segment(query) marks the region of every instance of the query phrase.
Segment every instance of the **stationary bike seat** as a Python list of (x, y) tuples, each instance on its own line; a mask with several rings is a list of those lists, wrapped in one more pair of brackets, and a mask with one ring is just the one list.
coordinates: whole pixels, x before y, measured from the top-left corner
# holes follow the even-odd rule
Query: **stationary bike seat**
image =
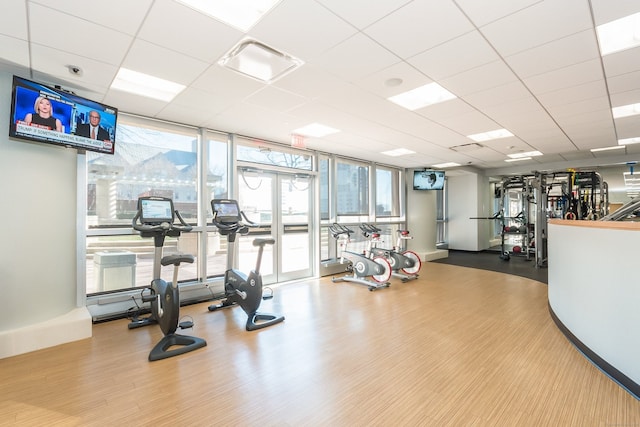
[(273, 238), (255, 238), (253, 241), (253, 246), (262, 246), (267, 244), (271, 244), (272, 246), (275, 242), (275, 239)]
[(192, 254), (174, 254), (165, 256), (161, 259), (161, 265), (165, 266), (173, 264), (174, 265), (178, 265), (183, 262), (192, 263), (194, 262), (195, 258)]

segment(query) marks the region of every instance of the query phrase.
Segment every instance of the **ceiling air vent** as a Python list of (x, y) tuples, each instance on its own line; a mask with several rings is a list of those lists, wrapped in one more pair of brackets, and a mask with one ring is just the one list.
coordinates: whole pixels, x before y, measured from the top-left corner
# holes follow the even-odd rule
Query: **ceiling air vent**
[(476, 143), (467, 143), (469, 144), (465, 144), (451, 147), (449, 148), (457, 152), (467, 152), (477, 150), (483, 148), (484, 148), (483, 145)]

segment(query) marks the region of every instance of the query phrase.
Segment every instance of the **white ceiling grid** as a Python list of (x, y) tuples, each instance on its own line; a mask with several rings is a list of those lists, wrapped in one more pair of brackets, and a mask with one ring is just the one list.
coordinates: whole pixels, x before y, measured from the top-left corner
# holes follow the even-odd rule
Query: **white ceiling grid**
[[(338, 134), (306, 140), (308, 148), (406, 167), (425, 167), (436, 163), (453, 161), (489, 171), (512, 167), (504, 161), (508, 154), (538, 150), (545, 155), (518, 164), (518, 168), (541, 169), (547, 163), (570, 162), (601, 164), (639, 160), (640, 149), (632, 146), (612, 152), (591, 153), (589, 149), (616, 145), (619, 138), (640, 137), (640, 116), (613, 119), (611, 107), (640, 102), (640, 47), (600, 57), (595, 26), (640, 11), (640, 1), (631, 0), (387, 0), (378, 3), (365, 0), (283, 0), (246, 34), (173, 0), (118, 0), (87, 2), (76, 0), (5, 0), (4, 13), (0, 17), (0, 68), (45, 83), (56, 84), (131, 113), (246, 135), (254, 138), (289, 143), (294, 129), (315, 121), (341, 130)], [(269, 86), (220, 67), (216, 62), (244, 37), (251, 37), (305, 61), (303, 66)], [(169, 104), (109, 89), (120, 66), (187, 85), (186, 89)], [(457, 99), (408, 112), (386, 98), (435, 81), (456, 95)], [(449, 148), (474, 142), (466, 136), (505, 127), (515, 136), (482, 143), (483, 148), (459, 153)], [(417, 152), (409, 156), (389, 157), (380, 152), (403, 147)], [(67, 67), (73, 64), (83, 69), (81, 77), (70, 74)]]

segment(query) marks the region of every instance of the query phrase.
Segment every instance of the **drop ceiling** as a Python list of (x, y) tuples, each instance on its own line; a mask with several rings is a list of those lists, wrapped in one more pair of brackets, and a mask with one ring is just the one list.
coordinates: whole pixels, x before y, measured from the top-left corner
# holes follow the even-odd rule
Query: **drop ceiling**
[[(360, 0), (283, 0), (246, 33), (171, 0), (114, 0), (89, 2), (77, 0), (5, 0), (0, 22), (0, 69), (42, 82), (59, 85), (80, 95), (117, 107), (120, 111), (288, 144), (293, 130), (315, 122), (341, 130), (323, 138), (305, 138), (306, 148), (410, 168), (453, 162), (487, 171), (531, 170), (640, 161), (640, 148), (630, 145), (619, 151), (591, 153), (590, 149), (616, 145), (618, 139), (640, 136), (640, 116), (614, 119), (610, 108), (640, 102), (640, 47), (601, 57), (595, 26), (640, 11), (640, 1), (584, 0), (387, 0), (379, 2)], [(246, 36), (305, 61), (301, 67), (268, 85), (223, 68), (216, 62)], [(186, 85), (186, 89), (168, 103), (109, 89), (120, 66)], [(389, 101), (388, 97), (435, 81), (458, 98), (410, 112)], [(509, 130), (514, 136), (481, 143), (477, 149), (463, 150), (451, 149), (473, 143), (467, 136), (501, 128)], [(538, 150), (544, 155), (514, 165), (504, 162), (508, 154)], [(415, 154), (391, 157), (380, 153), (400, 148), (412, 150)], [(68, 72), (70, 64), (82, 69), (81, 77)]]

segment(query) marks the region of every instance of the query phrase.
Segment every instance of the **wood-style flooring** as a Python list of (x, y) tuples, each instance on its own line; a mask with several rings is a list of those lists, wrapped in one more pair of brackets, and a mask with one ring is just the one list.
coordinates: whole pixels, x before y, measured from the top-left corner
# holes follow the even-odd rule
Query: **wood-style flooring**
[(196, 327), (181, 332), (206, 339), (208, 346), (185, 355), (149, 363), (148, 353), (162, 335), (158, 325), (128, 331), (126, 319), (93, 325), (93, 338), (0, 360), (0, 426), (526, 426), (640, 426), (640, 402), (591, 364), (568, 341), (552, 321), (547, 307), (547, 284), (513, 275), (430, 262), (423, 264), (420, 280), (404, 283), (394, 280), (390, 288), (369, 292), (365, 286), (322, 278), (275, 287), (273, 299), (262, 302), (262, 311), (277, 311), (287, 316), (285, 322), (254, 332), (244, 331), (246, 316), (239, 307), (209, 313), (205, 303), (182, 307), (182, 315), (192, 317)]

